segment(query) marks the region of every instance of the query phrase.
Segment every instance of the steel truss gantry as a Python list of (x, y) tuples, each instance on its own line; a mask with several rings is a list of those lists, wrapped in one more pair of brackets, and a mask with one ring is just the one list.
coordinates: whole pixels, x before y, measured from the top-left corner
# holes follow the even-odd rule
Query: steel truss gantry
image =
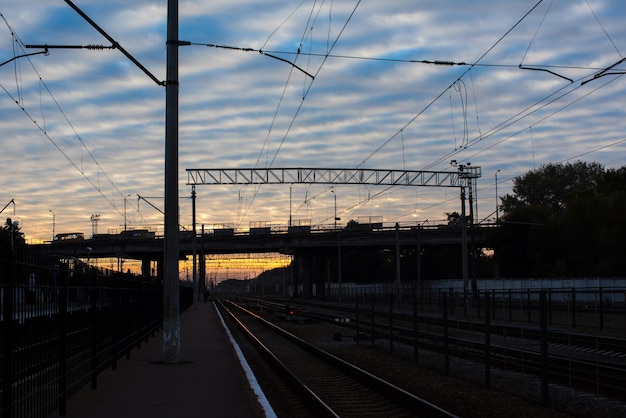
[[(212, 169), (187, 169), (188, 178), (187, 185), (192, 185), (192, 196), (195, 202), (195, 185), (202, 185), (299, 184), (323, 184), (332, 185), (347, 184), (393, 186), (420, 186), (443, 187), (460, 187), (461, 209), (461, 219), (463, 283), (464, 291), (467, 295), (468, 285), (467, 229), (465, 207), (465, 191), (469, 189), (470, 223), (470, 229), (473, 224), (473, 215), (472, 210), (477, 181), (471, 181), (481, 177), (481, 168), (470, 164), (458, 164), (452, 159), (451, 164), (457, 171), (426, 171), (392, 170), (356, 168), (352, 169), (330, 168), (234, 168)], [(472, 289), (476, 290), (475, 276), (472, 281)], [(399, 287), (399, 266), (396, 279)], [(195, 229), (195, 214), (193, 221)]]
[(390, 186), (422, 186), (445, 187), (471, 187), (471, 180), (481, 177), (481, 168), (469, 165), (460, 165), (456, 171), (427, 171), (393, 170), (356, 168), (352, 169), (338, 168), (236, 168), (214, 169), (187, 169), (188, 180), (186, 185), (205, 185), (230, 184), (234, 185), (257, 184), (355, 184)]

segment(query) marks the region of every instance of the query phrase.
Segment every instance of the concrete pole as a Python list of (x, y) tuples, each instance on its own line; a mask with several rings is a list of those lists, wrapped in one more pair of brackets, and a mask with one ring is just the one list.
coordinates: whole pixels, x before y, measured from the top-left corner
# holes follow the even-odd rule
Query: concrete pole
[(500, 172), (500, 169), (497, 169), (495, 173), (495, 186), (496, 202), (496, 206), (495, 210), (496, 216), (496, 224), (499, 220), (499, 207), (498, 198), (499, 200), (498, 193), (498, 172)]
[(199, 256), (199, 282), (200, 290), (204, 296), (209, 288), (207, 287), (206, 274), (206, 270), (204, 244), (204, 235), (205, 227), (203, 223), (201, 226), (200, 253)]
[(193, 271), (192, 275), (193, 279), (193, 286), (194, 310), (198, 309), (197, 303), (199, 300), (199, 285), (197, 273), (197, 242), (196, 219), (196, 196), (195, 185), (192, 185), (192, 192), (191, 196), (192, 200), (192, 229), (193, 233), (192, 242), (192, 267)]
[(474, 295), (477, 295), (477, 261), (475, 241), (474, 228), (474, 209), (473, 188), (472, 179), (468, 178), (469, 207), (470, 211), (469, 221), (470, 243), (471, 251), (472, 255), (471, 276), (471, 288)]
[(395, 260), (396, 268), (395, 277), (396, 291), (399, 299), (401, 284), (400, 256), (399, 227), (400, 229), (399, 223), (395, 223)]
[(167, 32), (166, 97), (165, 148), (165, 229), (164, 243), (163, 312), (163, 363), (180, 363), (181, 358), (180, 339), (180, 329), (179, 272), (178, 260), (179, 256), (178, 201), (178, 98), (179, 91), (178, 72), (178, 0), (168, 0), (167, 23)]
[(467, 241), (467, 223), (466, 219), (465, 198), (465, 187), (461, 187), (461, 222), (462, 260), (462, 273), (463, 283), (464, 295), (467, 295), (468, 287), (468, 264)]

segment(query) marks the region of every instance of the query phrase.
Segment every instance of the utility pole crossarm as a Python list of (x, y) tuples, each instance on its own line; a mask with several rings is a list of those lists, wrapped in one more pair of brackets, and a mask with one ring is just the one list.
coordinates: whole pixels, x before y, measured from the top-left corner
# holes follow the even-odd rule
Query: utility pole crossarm
[(11, 199), (2, 209), (1, 211), (0, 209), (0, 213), (1, 213), (11, 204), (13, 204), (15, 208), (15, 204), (14, 199)]
[(250, 184), (359, 184), (389, 186), (423, 186), (446, 187), (467, 187), (470, 181), (481, 176), (481, 167), (467, 166), (464, 170), (446, 171), (422, 171), (400, 170), (365, 169), (325, 168), (237, 168), (215, 169), (187, 169), (188, 178), (187, 185)]
[[(99, 26), (88, 16), (70, 0), (65, 0), (65, 3), (69, 5), (73, 9), (96, 30), (111, 43), (113, 48), (117, 49), (121, 52), (134, 64), (158, 85), (161, 86), (165, 86), (166, 82), (160, 80), (156, 77), (145, 67), (127, 51), (114, 39)], [(95, 49), (101, 49), (103, 48), (97, 47)], [(95, 48), (88, 48), (93, 49)]]

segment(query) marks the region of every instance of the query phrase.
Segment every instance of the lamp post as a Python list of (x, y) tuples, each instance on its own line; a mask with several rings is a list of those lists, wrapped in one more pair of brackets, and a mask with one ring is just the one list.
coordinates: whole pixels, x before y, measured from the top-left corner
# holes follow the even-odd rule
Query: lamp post
[(334, 189), (330, 189), (331, 193), (333, 193), (334, 199), (334, 228), (336, 231), (337, 227), (337, 198)]
[(500, 169), (497, 169), (495, 173), (495, 184), (496, 204), (496, 208), (495, 212), (496, 216), (496, 222), (498, 222), (499, 218), (499, 214), (498, 195), (498, 172), (500, 172)]
[(337, 228), (337, 221), (341, 219), (337, 217), (337, 197), (334, 189), (330, 189), (334, 196), (334, 229), (337, 234), (337, 259), (338, 281), (338, 299), (340, 303), (342, 300), (342, 278), (341, 255), (341, 235)]
[(289, 211), (289, 218), (288, 227), (289, 229), (292, 225), (292, 185), (290, 185), (290, 192)]
[(129, 195), (124, 196), (124, 231), (128, 230), (127, 229), (127, 209), (126, 211), (127, 205), (127, 197), (131, 196), (131, 194), (127, 194)]
[[(471, 186), (469, 173), (467, 169), (470, 163), (465, 164), (458, 164), (456, 160), (451, 160), (450, 164), (454, 167), (457, 167), (459, 172), (459, 178), (464, 181), (460, 189), (461, 211), (461, 239), (462, 267), (463, 289), (464, 294), (465, 306), (467, 306), (468, 274), (467, 236), (466, 216), (465, 205), (466, 196), (465, 192), (466, 186), (471, 191)], [(470, 210), (472, 204), (470, 200)]]
[(92, 237), (97, 234), (97, 223), (98, 223), (100, 219), (100, 215), (98, 214), (92, 214), (90, 218), (90, 219), (92, 223)]
[(49, 212), (52, 213), (52, 240), (54, 240), (55, 234), (55, 213), (54, 211), (50, 209)]

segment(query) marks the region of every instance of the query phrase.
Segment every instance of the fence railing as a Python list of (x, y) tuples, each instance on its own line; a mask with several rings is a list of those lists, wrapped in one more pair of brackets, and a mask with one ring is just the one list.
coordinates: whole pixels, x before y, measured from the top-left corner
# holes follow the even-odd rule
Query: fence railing
[[(479, 282), (477, 293), (463, 290), (462, 281), (427, 281), (420, 287), (414, 282), (403, 282), (399, 290), (395, 282), (362, 284), (350, 283), (326, 283), (321, 292), (313, 285), (311, 298), (348, 303), (353, 303), (357, 296), (378, 296), (385, 297), (392, 293), (397, 300), (399, 307), (411, 308), (407, 302), (417, 297), (419, 311), (423, 313), (442, 313), (442, 295), (447, 293), (449, 313), (455, 317), (480, 319), (484, 314), (483, 310), (486, 294), (490, 294), (492, 316), (495, 320), (526, 324), (539, 325), (539, 302), (541, 293), (545, 293), (547, 298), (548, 325), (576, 328), (590, 328), (596, 330), (626, 330), (626, 279), (618, 278), (611, 279), (527, 280), (505, 280), (501, 283), (492, 280)], [(303, 296), (303, 284), (295, 288), (291, 286), (262, 287), (244, 286), (233, 291), (247, 293)], [(527, 285), (533, 287), (521, 287)]]
[[(356, 341), (394, 353), (394, 342), (405, 345), (399, 355), (412, 356), (414, 361), (441, 370), (447, 375), (459, 376), (466, 380), (473, 380), (491, 387), (491, 372), (509, 371), (539, 378), (527, 394), (549, 407), (550, 392), (557, 392), (549, 387), (554, 384), (582, 390), (589, 394), (620, 400), (626, 396), (625, 371), (623, 362), (619, 360), (624, 354), (625, 342), (622, 331), (606, 337), (596, 332), (587, 334), (548, 326), (554, 313), (549, 306), (549, 294), (547, 290), (540, 290), (532, 295), (530, 310), (539, 324), (531, 326), (510, 324), (508, 318), (500, 320), (494, 309), (494, 292), (486, 291), (480, 295), (481, 304), (477, 316), (483, 317), (480, 321), (463, 319), (463, 308), (452, 303), (451, 294), (444, 291), (439, 295), (440, 311), (435, 313), (420, 313), (418, 308), (420, 304), (419, 295), (413, 294), (399, 302), (396, 293), (381, 294), (363, 293), (355, 296), (353, 315)], [(509, 374), (506, 379), (500, 381), (498, 388), (517, 393), (519, 381)], [(450, 361), (454, 358), (470, 360), (470, 362)], [(475, 367), (482, 363), (483, 367)]]
[[(57, 411), (62, 416), (67, 414), (67, 400), (87, 384), (96, 389), (98, 373), (108, 368), (116, 369), (118, 360), (124, 356), (130, 356), (131, 349), (138, 346), (162, 326), (163, 296), (161, 283), (130, 274), (116, 273), (90, 267), (77, 260), (57, 260), (50, 265), (22, 262), (0, 261), (1, 342), (0, 347), (0, 418), (25, 417), (46, 417)], [(181, 311), (190, 306), (193, 297), (191, 288), (181, 288)]]
[(400, 307), (404, 305), (408, 308), (408, 302), (417, 296), (419, 312), (442, 313), (442, 294), (448, 294), (447, 309), (451, 315), (458, 318), (479, 319), (484, 316), (485, 295), (491, 295), (491, 319), (513, 323), (539, 325), (539, 307), (541, 294), (546, 293), (546, 311), (548, 315), (548, 325), (570, 328), (587, 328), (599, 330), (626, 330), (626, 288), (607, 288), (529, 289), (483, 290), (476, 294), (457, 289), (432, 288), (418, 289), (404, 286), (399, 294), (392, 284), (361, 286), (328, 289), (327, 300), (353, 302), (357, 295), (381, 295), (395, 294)]

